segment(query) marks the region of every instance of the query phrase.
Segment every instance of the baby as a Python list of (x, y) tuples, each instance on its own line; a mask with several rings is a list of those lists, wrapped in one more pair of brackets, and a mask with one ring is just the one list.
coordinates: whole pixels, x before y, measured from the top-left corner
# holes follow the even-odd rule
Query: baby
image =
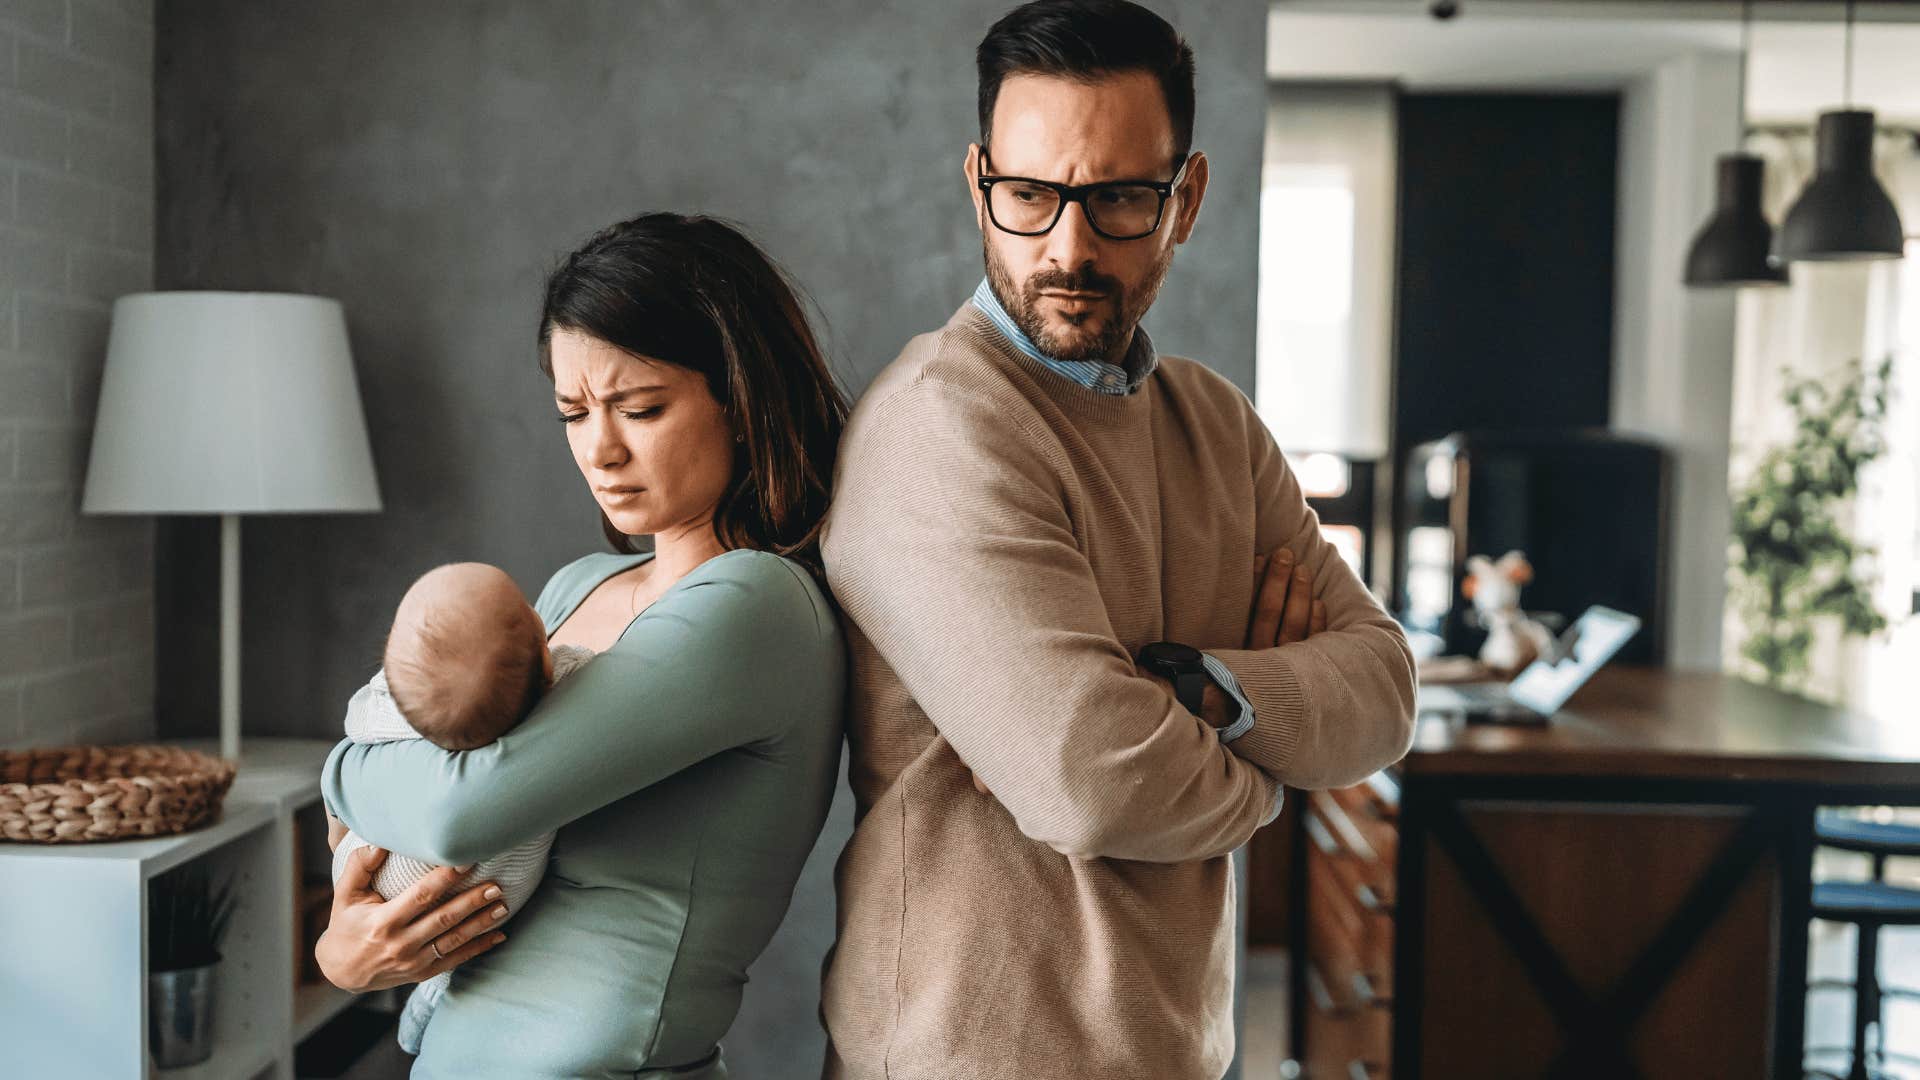
[[(549, 650), (543, 623), (506, 572), (485, 564), (463, 563), (438, 567), (420, 578), (402, 598), (384, 652), (383, 667), (356, 695), (347, 715), (346, 737), (359, 744), (423, 738), (446, 750), (469, 750), (488, 745), (517, 725), (552, 684), (585, 664), (594, 654), (589, 650), (564, 644)], [(522, 908), (543, 875), (553, 836), (550, 832), (502, 854), (477, 863), (455, 889), (490, 880), (500, 888), (510, 916)], [(421, 1037), (451, 978), (448, 972), (420, 983), (407, 1003), (399, 1027), (399, 1042), (410, 1053), (419, 1053)], [(432, 871), (434, 865), (391, 852), (377, 873), (372, 887), (384, 898), (391, 899)], [(338, 881), (354, 851), (368, 843), (348, 830), (335, 846), (332, 875)]]

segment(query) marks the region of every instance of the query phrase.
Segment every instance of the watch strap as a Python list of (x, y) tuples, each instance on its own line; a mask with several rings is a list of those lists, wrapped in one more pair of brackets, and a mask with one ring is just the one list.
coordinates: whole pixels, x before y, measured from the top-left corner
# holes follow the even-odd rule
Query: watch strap
[(1179, 673), (1173, 680), (1177, 700), (1196, 717), (1203, 716), (1205, 688), (1212, 681), (1205, 669)]

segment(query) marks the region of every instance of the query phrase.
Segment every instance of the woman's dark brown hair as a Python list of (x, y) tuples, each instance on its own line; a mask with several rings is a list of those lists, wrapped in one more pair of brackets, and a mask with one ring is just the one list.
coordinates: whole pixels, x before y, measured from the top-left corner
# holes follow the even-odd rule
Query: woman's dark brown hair
[[(850, 408), (815, 340), (791, 283), (777, 266), (735, 227), (708, 217), (653, 212), (607, 227), (566, 258), (548, 279), (538, 337), (541, 371), (553, 379), (549, 339), (556, 330), (570, 330), (605, 342), (631, 354), (688, 369), (702, 375), (736, 435), (732, 479), (714, 512), (714, 533), (725, 548), (752, 548), (795, 558), (818, 572), (818, 540), (829, 497), (838, 444)], [(632, 553), (639, 549), (601, 513), (603, 531), (616, 551)]]

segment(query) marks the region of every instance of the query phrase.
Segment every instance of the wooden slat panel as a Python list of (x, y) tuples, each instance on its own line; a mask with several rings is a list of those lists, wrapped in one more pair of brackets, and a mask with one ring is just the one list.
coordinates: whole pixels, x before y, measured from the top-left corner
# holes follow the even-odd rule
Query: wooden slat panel
[[(1381, 872), (1377, 860), (1362, 859), (1344, 842), (1356, 839), (1355, 827), (1340, 802), (1318, 791), (1303, 816), (1308, 883), (1309, 953), (1317, 1011), (1336, 1015), (1309, 1015), (1306, 1037), (1308, 1075), (1349, 1079), (1356, 1063), (1373, 1066), (1373, 1075), (1382, 1077), (1391, 1052), (1391, 966), (1393, 927), (1389, 910), (1379, 899), (1368, 878)], [(1340, 815), (1333, 823), (1321, 814)], [(1361, 840), (1364, 851), (1373, 848)]]
[(1393, 881), (1394, 863), (1398, 848), (1397, 826), (1377, 816), (1378, 806), (1370, 797), (1360, 794), (1364, 787), (1313, 792), (1311, 811), (1326, 823), (1328, 830), (1346, 851), (1356, 858), (1357, 872), (1375, 897), (1382, 903), (1390, 906), (1396, 893)]
[(1347, 1080), (1348, 1063), (1356, 1059), (1364, 1059), (1368, 1051), (1368, 1019), (1363, 1011), (1343, 1006), (1329, 1008), (1326, 997), (1322, 993), (1327, 976), (1311, 966), (1306, 974), (1309, 987), (1307, 1017), (1306, 1056), (1303, 1062), (1307, 1077), (1314, 1079)]
[[(1349, 918), (1351, 913), (1328, 901), (1329, 886), (1325, 872), (1311, 862), (1309, 867), (1311, 887), (1308, 910), (1308, 955), (1327, 978), (1329, 990), (1343, 1006), (1352, 1004), (1351, 981), (1353, 974), (1363, 969), (1361, 940), (1362, 926), (1357, 918)], [(1316, 861), (1323, 858), (1316, 852), (1309, 858)]]

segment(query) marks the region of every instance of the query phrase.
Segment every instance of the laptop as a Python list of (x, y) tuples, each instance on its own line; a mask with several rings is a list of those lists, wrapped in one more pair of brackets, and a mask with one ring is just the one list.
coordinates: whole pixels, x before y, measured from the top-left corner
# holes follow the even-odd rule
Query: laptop
[(1419, 689), (1419, 712), (1464, 715), (1469, 722), (1543, 724), (1632, 638), (1642, 624), (1640, 618), (1596, 604), (1585, 611), (1557, 642), (1556, 656), (1542, 656), (1509, 683), (1495, 682), (1424, 686)]

